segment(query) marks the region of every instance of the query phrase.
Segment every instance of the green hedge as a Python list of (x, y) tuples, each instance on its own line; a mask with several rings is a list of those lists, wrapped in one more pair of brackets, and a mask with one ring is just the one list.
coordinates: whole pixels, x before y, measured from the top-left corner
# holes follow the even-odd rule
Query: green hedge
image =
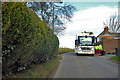
[(42, 62), (44, 62), (56, 56), (58, 52), (59, 41), (57, 37), (53, 33), (51, 29), (45, 25), (35, 13), (36, 12), (34, 12), (26, 6), (26, 3), (18, 2), (6, 2), (2, 3), (2, 21), (3, 25), (2, 30), (2, 48), (3, 58), (2, 56), (3, 62), (3, 76), (9, 76), (10, 74), (25, 70), (25, 69), (30, 68), (32, 64), (38, 64)]

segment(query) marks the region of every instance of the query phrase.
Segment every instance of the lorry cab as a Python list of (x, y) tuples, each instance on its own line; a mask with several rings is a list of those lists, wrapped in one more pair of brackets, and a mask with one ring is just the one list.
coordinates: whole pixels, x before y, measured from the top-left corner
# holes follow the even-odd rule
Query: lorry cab
[(78, 54), (90, 54), (94, 56), (95, 52), (94, 47), (94, 43), (95, 37), (92, 35), (87, 34), (83, 34), (81, 35), (76, 35), (75, 46), (75, 53)]

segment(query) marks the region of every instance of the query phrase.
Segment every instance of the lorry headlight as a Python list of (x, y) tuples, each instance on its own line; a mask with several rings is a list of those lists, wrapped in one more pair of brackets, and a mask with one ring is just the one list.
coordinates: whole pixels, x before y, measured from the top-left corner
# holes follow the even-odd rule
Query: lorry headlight
[(82, 50), (80, 47), (79, 50)]
[(94, 52), (94, 48), (92, 48), (91, 51)]
[(90, 49), (93, 50), (94, 50), (94, 48)]

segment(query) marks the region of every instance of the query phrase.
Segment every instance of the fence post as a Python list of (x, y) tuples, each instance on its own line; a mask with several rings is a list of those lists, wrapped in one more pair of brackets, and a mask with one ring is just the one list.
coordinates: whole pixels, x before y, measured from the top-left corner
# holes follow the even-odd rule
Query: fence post
[(118, 48), (115, 48), (115, 51), (117, 57), (118, 55)]
[(118, 47), (118, 51), (117, 52), (118, 54), (116, 55), (120, 56), (120, 47)]

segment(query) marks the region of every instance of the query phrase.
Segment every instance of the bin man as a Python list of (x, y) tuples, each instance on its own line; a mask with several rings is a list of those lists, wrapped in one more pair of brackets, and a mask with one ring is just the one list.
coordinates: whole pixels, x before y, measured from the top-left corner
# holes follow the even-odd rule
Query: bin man
[(99, 53), (98, 51), (99, 55), (101, 55), (101, 53), (103, 49), (102, 50), (102, 45), (100, 44), (98, 48), (99, 48)]
[(98, 49), (99, 46), (97, 44), (96, 49), (96, 54), (98, 54), (99, 48)]
[(97, 55), (98, 51), (98, 46), (96, 44), (95, 48), (95, 52)]

